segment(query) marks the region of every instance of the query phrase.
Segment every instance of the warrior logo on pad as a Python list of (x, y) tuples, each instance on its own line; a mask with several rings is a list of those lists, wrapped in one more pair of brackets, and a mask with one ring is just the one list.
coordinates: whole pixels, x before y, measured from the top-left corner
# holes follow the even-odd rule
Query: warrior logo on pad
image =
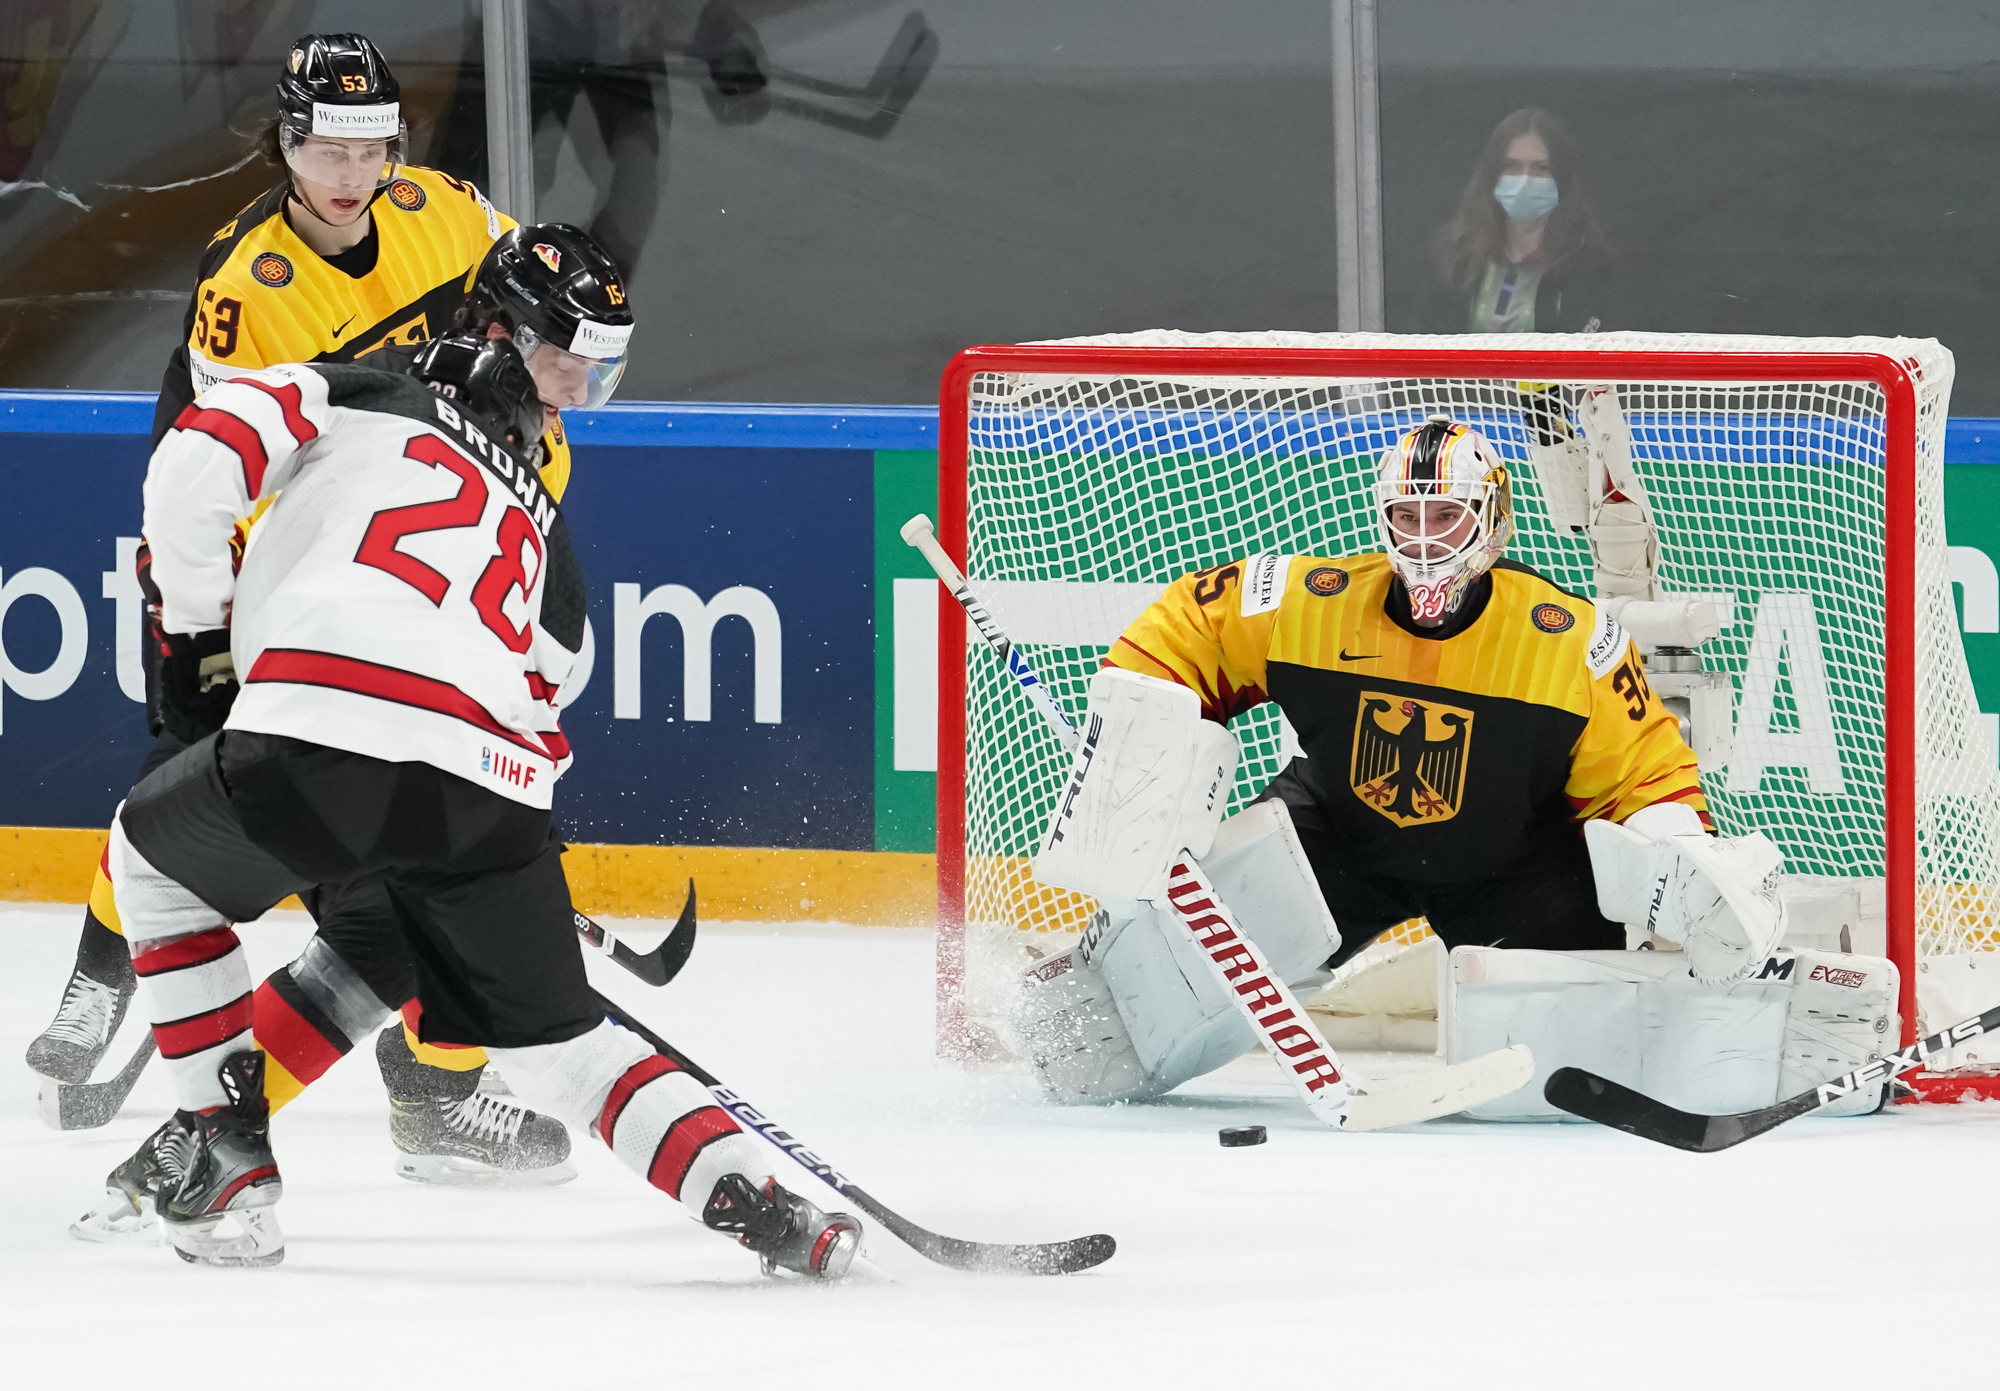
[(1471, 711), (1387, 693), (1363, 692), (1359, 699), (1350, 781), (1354, 795), (1398, 826), (1441, 823), (1455, 817), (1462, 803), (1465, 767), (1474, 715)]

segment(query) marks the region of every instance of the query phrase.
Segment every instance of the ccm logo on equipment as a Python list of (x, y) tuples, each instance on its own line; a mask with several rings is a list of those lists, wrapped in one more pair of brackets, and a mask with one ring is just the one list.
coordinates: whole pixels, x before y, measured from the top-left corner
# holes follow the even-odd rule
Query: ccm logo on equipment
[(1332, 597), (1342, 593), (1349, 583), (1348, 571), (1335, 567), (1318, 567), (1308, 573), (1303, 581), (1306, 591), (1318, 597)]
[(1575, 617), (1570, 611), (1554, 603), (1543, 603), (1535, 606), (1531, 611), (1531, 620), (1536, 628), (1545, 633), (1558, 634), (1566, 632), (1575, 625)]
[(502, 753), (482, 747), (481, 771), (494, 776), (500, 780), (525, 789), (531, 786), (536, 775), (536, 770)]
[(265, 252), (254, 258), (250, 267), (251, 276), (260, 284), (270, 288), (280, 288), (290, 283), (294, 275), (293, 266), (287, 258), (275, 252)]
[(1819, 981), (1850, 988), (1858, 988), (1866, 982), (1867, 977), (1865, 973), (1846, 969), (1817, 965), (1812, 970), (1808, 980)]
[(427, 195), (420, 185), (406, 179), (397, 179), (392, 182), (387, 191), (387, 198), (398, 208), (407, 212), (415, 212), (421, 210), (427, 201)]

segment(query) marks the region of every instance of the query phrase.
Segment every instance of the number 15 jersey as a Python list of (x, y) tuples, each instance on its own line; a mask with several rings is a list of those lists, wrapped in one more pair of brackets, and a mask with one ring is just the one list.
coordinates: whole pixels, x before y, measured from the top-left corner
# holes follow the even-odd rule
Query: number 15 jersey
[(1692, 753), (1648, 684), (1637, 649), (1614, 619), (1525, 566), (1502, 560), (1440, 629), (1426, 630), (1411, 621), (1386, 556), (1371, 554), (1345, 558), (1263, 555), (1184, 577), (1125, 631), (1106, 663), (1176, 681), (1201, 695), (1205, 717), (1222, 722), (1269, 699), (1278, 702), (1308, 757), (1294, 765), (1358, 873), (1441, 883), (1472, 882), (1519, 868), (1553, 840), (1575, 841), (1578, 822), (1596, 817), (1620, 821), (1647, 805), (1679, 800), (1708, 820)]

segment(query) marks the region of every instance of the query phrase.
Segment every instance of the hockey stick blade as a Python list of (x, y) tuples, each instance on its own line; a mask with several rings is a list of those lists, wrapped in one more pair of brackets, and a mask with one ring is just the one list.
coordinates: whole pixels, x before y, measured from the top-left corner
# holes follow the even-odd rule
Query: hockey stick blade
[(691, 956), (697, 932), (695, 886), (690, 879), (688, 894), (683, 910), (666, 939), (650, 953), (637, 953), (609, 930), (580, 912), (573, 910), (574, 924), (580, 937), (649, 985), (660, 987), (673, 980)]
[(1343, 1128), (1350, 1131), (1366, 1131), (1417, 1123), (1454, 1114), (1513, 1092), (1531, 1081), (1534, 1070), (1533, 1056), (1528, 1046), (1518, 1044), (1454, 1065), (1429, 1069), (1357, 1090), (1348, 1101)]
[(1034, 1244), (981, 1243), (940, 1235), (907, 1220), (855, 1185), (764, 1114), (611, 1000), (600, 995), (599, 1002), (609, 1017), (640, 1036), (710, 1091), (717, 1104), (744, 1126), (772, 1144), (923, 1257), (948, 1268), (977, 1273), (1051, 1275), (1075, 1273), (1103, 1263), (1116, 1252), (1114, 1238), (1100, 1234), (1058, 1242)]
[(1907, 1071), (1926, 1066), (1934, 1057), (1983, 1034), (2000, 1029), (2000, 1005), (1765, 1109), (1714, 1116), (1684, 1111), (1580, 1068), (1557, 1068), (1544, 1087), (1544, 1098), (1562, 1110), (1648, 1140), (1691, 1152), (1710, 1153), (1742, 1143), (1802, 1115), (1850, 1098)]
[(107, 1124), (118, 1115), (157, 1048), (152, 1030), (148, 1028), (130, 1060), (117, 1074), (100, 1083), (63, 1083), (51, 1078), (41, 1077), (38, 1099), (41, 1118), (50, 1128), (65, 1131), (99, 1128)]

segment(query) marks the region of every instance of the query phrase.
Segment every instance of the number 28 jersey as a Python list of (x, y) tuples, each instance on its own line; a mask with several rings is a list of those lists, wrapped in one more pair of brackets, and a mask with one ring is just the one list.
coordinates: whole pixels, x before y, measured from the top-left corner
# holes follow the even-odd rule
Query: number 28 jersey
[(1359, 873), (1440, 883), (1475, 881), (1508, 872), (1554, 841), (1575, 840), (1577, 822), (1595, 817), (1621, 821), (1647, 805), (1678, 800), (1708, 819), (1692, 752), (1648, 684), (1638, 650), (1614, 619), (1525, 566), (1502, 560), (1444, 627), (1426, 631), (1407, 619), (1407, 604), (1390, 604), (1395, 577), (1385, 555), (1342, 558), (1261, 555), (1182, 578), (1124, 632), (1105, 662), (1189, 686), (1201, 696), (1205, 717), (1221, 722), (1268, 700), (1278, 702), (1308, 757), (1294, 766)]
[[(361, 367), (291, 365), (242, 374), (215, 385), (180, 414), (154, 454), (145, 485), (145, 523), (166, 632), (183, 634), (228, 626), (240, 690), (227, 727), (284, 735), (389, 761), (421, 761), (525, 804), (545, 808), (570, 757), (555, 701), (583, 643), (583, 586), (558, 505), (534, 470), (417, 379)], [(268, 496), (275, 498), (252, 529), (237, 572), (229, 543), (235, 520)]]

